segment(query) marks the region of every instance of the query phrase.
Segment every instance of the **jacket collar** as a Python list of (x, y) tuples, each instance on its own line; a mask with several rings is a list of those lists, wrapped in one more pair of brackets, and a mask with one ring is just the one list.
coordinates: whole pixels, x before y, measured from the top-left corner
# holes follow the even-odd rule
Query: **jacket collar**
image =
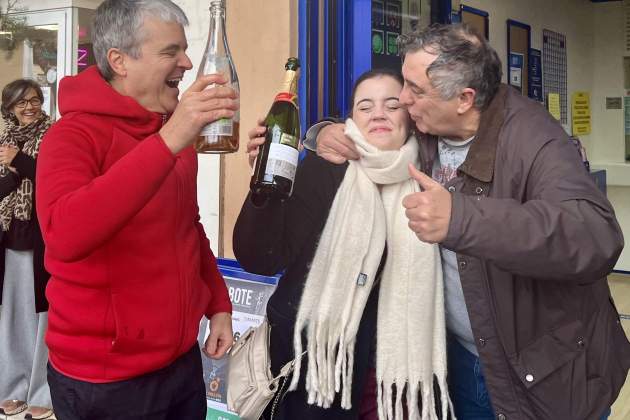
[(499, 135), (505, 119), (505, 106), (509, 87), (502, 83), (487, 109), (482, 112), (480, 120), (479, 127), (465, 160), (460, 166), (458, 170), (485, 183), (491, 182), (493, 178), (496, 154), (499, 139)]
[[(465, 160), (457, 170), (486, 183), (492, 182), (495, 161), (500, 131), (503, 125), (505, 117), (505, 106), (510, 87), (502, 83), (487, 109), (482, 112), (478, 129)], [(430, 175), (437, 153), (438, 136), (417, 133), (417, 138), (420, 138), (421, 154), (421, 160), (425, 171)]]

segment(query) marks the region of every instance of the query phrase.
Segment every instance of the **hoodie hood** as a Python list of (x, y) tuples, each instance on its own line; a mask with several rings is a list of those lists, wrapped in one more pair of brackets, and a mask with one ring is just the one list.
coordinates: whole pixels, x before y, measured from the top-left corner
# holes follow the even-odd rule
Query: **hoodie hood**
[(156, 132), (161, 126), (165, 117), (161, 114), (149, 111), (143, 107), (132, 97), (120, 95), (102, 76), (96, 66), (90, 66), (89, 68), (77, 75), (64, 77), (60, 83), (58, 103), (61, 117), (74, 113), (85, 113), (103, 117), (110, 117), (118, 123), (125, 125), (125, 130), (133, 132), (139, 136), (146, 135)]

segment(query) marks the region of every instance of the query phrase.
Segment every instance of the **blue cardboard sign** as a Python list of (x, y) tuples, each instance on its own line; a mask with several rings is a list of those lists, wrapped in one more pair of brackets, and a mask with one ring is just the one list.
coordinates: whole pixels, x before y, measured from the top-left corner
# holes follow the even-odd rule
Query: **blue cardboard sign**
[[(233, 308), (232, 319), (235, 340), (249, 328), (258, 326), (264, 318), (266, 313), (266, 305), (269, 298), (274, 292), (279, 276), (265, 276), (247, 272), (242, 269), (236, 260), (218, 259), (218, 267), (225, 280), (228, 291)], [(204, 381), (206, 385), (207, 411), (207, 420), (236, 420), (240, 417), (227, 410), (227, 392), (228, 360), (227, 356), (216, 361), (203, 356), (202, 360)], [(203, 345), (209, 333), (210, 324), (205, 317), (201, 321), (198, 339), (199, 345)]]

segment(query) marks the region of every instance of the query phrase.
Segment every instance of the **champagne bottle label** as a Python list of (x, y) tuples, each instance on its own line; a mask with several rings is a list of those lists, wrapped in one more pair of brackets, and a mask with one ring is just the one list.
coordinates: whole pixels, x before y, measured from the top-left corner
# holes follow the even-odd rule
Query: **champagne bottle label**
[(265, 173), (265, 177), (278, 175), (288, 179), (294, 180), (297, 167), (299, 155), (299, 152), (293, 147), (282, 144), (273, 143), (270, 146)]
[(297, 95), (287, 92), (281, 92), (275, 97), (274, 102), (288, 102), (292, 104), (297, 108), (298, 108), (297, 97)]

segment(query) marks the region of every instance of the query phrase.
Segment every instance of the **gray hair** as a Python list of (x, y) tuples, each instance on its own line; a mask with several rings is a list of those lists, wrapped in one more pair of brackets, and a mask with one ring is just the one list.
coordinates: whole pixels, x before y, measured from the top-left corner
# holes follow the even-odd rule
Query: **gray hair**
[(451, 99), (457, 95), (465, 88), (472, 88), (476, 91), (474, 107), (483, 111), (489, 104), (499, 88), (502, 75), (501, 62), (496, 52), (489, 44), (486, 39), (469, 26), (465, 24), (446, 25), (442, 24), (433, 24), (425, 28), (398, 37), (398, 45), (402, 56), (422, 50), (438, 56), (427, 69), (427, 75), (433, 87), (437, 89), (441, 97), (446, 100)]
[(116, 48), (134, 58), (139, 58), (141, 53), (141, 47), (145, 35), (142, 30), (142, 26), (146, 17), (151, 16), (166, 22), (176, 22), (183, 26), (188, 26), (188, 20), (182, 9), (170, 0), (105, 0), (97, 9), (93, 20), (92, 35), (93, 49), (98, 67), (103, 77), (109, 81), (113, 79), (114, 73), (108, 62), (107, 53), (111, 48)]

